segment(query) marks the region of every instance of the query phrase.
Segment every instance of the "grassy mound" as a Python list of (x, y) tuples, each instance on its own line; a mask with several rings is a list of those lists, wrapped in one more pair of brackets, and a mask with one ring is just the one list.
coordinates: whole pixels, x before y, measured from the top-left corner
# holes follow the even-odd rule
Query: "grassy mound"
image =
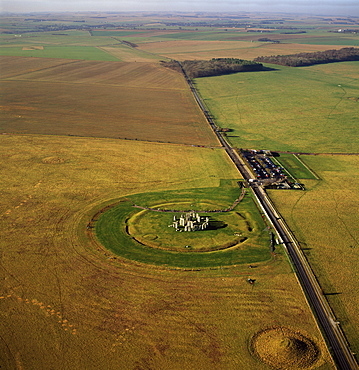
[(259, 332), (252, 338), (252, 351), (260, 360), (278, 370), (293, 369), (310, 369), (315, 364), (319, 357), (319, 350), (314, 342), (300, 333), (284, 327), (272, 327)]

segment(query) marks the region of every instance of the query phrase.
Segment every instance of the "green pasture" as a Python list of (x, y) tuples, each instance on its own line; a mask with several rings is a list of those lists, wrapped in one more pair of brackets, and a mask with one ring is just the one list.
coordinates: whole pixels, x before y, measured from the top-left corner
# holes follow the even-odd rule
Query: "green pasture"
[(50, 58), (74, 59), (85, 60), (110, 61), (119, 61), (119, 59), (95, 47), (87, 46), (44, 46), (44, 50), (23, 50), (23, 47), (8, 47), (0, 48), (0, 55), (5, 56), (37, 57)]
[(52, 46), (61, 47), (75, 46), (79, 47), (84, 46), (109, 46), (119, 44), (119, 41), (115, 40), (111, 37), (91, 36), (88, 31), (76, 30), (64, 30), (66, 31), (48, 32), (41, 32), (25, 33), (21, 34), (21, 37), (16, 37), (12, 34), (0, 34), (0, 45), (8, 47), (19, 45), (24, 46), (29, 45)]
[(295, 155), (287, 153), (281, 153), (280, 156), (275, 158), (275, 160), (281, 164), (289, 173), (292, 176), (296, 179), (317, 179), (317, 177), (311, 171), (304, 163), (301, 159)]
[(249, 35), (246, 33), (235, 31), (227, 31), (223, 30), (209, 31), (200, 31), (202, 30), (194, 31), (181, 32), (152, 37), (153, 39), (162, 38), (180, 40), (199, 40), (208, 41), (227, 40), (233, 38), (240, 37), (238, 36)]
[(248, 73), (240, 73), (224, 76), (201, 78), (195, 80), (196, 86), (219, 126), (233, 129), (227, 136), (231, 144), (240, 148), (257, 148), (295, 152), (356, 152), (359, 144), (359, 140), (357, 135), (359, 86), (358, 72), (359, 62), (344, 62), (297, 68), (269, 65), (272, 70)]
[(99, 31), (93, 30), (91, 32), (93, 36), (98, 36), (105, 37), (103, 36), (112, 37), (123, 37), (131, 35), (137, 35), (142, 33), (143, 32), (136, 31), (132, 31), (114, 30), (107, 30)]
[[(349, 35), (345, 35), (344, 37), (340, 37), (336, 32), (331, 37), (325, 36), (327, 37), (302, 37), (304, 38), (299, 37), (294, 39), (287, 40), (283, 40), (284, 43), (296, 43), (300, 44), (319, 45), (328, 45), (332, 46), (335, 45), (346, 46), (351, 47), (351, 46), (355, 47), (359, 47), (359, 36), (357, 35), (353, 36)], [(329, 48), (332, 49), (333, 47)]]
[(328, 300), (337, 317), (340, 317), (342, 327), (350, 344), (352, 351), (358, 353), (359, 349), (359, 339), (358, 335), (359, 319), (358, 313), (359, 296), (356, 292), (359, 281), (359, 277), (356, 273), (359, 259), (359, 220), (358, 216), (359, 182), (359, 155), (303, 155), (299, 156), (319, 177), (320, 181), (307, 179), (303, 181), (306, 186), (306, 192), (267, 190), (270, 197), (299, 241), (324, 293), (331, 293), (340, 292), (340, 294), (326, 294)]
[[(171, 226), (175, 216), (177, 221), (183, 213), (173, 212), (160, 212), (144, 210), (139, 212), (133, 217), (129, 219), (127, 223), (130, 229), (130, 234), (139, 241), (150, 247), (182, 252), (187, 251), (211, 251), (224, 249), (245, 242), (251, 236), (252, 230), (250, 223), (244, 215), (234, 212), (210, 213), (198, 212), (202, 220), (208, 217), (209, 221), (209, 227), (205, 230), (198, 230), (194, 232), (189, 232), (177, 231)], [(172, 203), (163, 205), (166, 206), (172, 205), (174, 208), (181, 203)], [(189, 201), (186, 209), (191, 209)], [(206, 202), (199, 206), (206, 207)]]
[[(215, 29), (216, 30), (199, 28), (196, 30), (188, 30), (175, 33), (171, 33), (153, 37), (153, 39), (160, 38), (182, 40), (201, 40), (205, 41), (232, 40), (236, 40), (252, 38), (254, 39), (266, 37), (270, 39), (272, 35), (277, 40), (281, 40), (282, 43), (294, 43), (318, 45), (339, 45), (358, 46), (359, 36), (348, 34), (330, 33), (316, 28), (312, 29), (307, 25), (295, 25), (295, 29), (290, 29), (290, 25), (288, 25), (288, 29), (284, 28), (274, 28), (277, 27), (283, 27), (283, 25), (274, 25), (264, 33), (256, 32), (249, 32), (238, 29), (238, 30), (223, 27)], [(301, 31), (307, 31), (303, 34), (295, 34), (295, 32), (299, 32)], [(258, 28), (261, 28), (261, 24), (257, 24)], [(287, 38), (288, 35), (296, 38)], [(338, 24), (338, 30), (340, 27)]]
[(88, 31), (80, 31), (73, 33), (67, 31), (62, 34), (51, 34), (47, 33), (39, 35), (37, 37), (35, 40), (31, 38), (23, 38), (23, 40), (30, 44), (36, 41), (36, 44), (42, 44), (40, 43), (56, 46), (93, 46), (91, 47), (100, 46), (105, 46), (109, 45), (118, 44), (119, 42), (115, 40), (110, 37), (104, 37), (96, 36), (98, 37), (91, 36)]
[[(96, 235), (101, 244), (114, 253), (127, 259), (149, 264), (175, 267), (200, 268), (260, 262), (270, 259), (270, 252), (269, 248), (270, 236), (262, 218), (258, 211), (252, 198), (248, 194), (232, 212), (208, 213), (215, 222), (220, 222), (226, 226), (213, 230), (180, 233), (167, 226), (172, 223), (174, 212), (165, 212), (145, 211), (133, 207), (133, 203), (146, 207), (166, 207), (166, 201), (170, 202), (168, 207), (177, 209), (182, 206), (185, 211), (187, 207), (200, 211), (203, 206), (221, 210), (230, 206), (239, 195), (240, 190), (238, 186), (225, 186), (218, 188), (207, 188), (132, 195), (103, 213), (95, 224)], [(200, 249), (218, 249), (217, 242), (222, 243), (231, 242), (237, 238), (233, 234), (241, 232), (247, 239), (235, 246), (227, 249), (199, 252)], [(172, 250), (161, 249), (155, 239), (170, 242), (176, 239), (176, 244)], [(146, 246), (140, 243), (130, 236), (142, 235), (142, 241), (147, 240)], [(143, 222), (139, 220), (147, 212), (147, 219)], [(191, 246), (197, 245), (197, 251)], [(130, 232), (134, 228), (133, 234)]]

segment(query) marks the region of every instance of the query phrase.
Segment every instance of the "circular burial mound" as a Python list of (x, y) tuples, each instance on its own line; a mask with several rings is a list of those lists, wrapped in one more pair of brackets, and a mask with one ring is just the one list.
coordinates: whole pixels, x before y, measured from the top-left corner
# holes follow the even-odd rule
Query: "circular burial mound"
[(318, 359), (319, 355), (319, 350), (315, 343), (300, 333), (284, 327), (272, 327), (259, 332), (252, 338), (251, 347), (253, 353), (263, 362), (278, 370), (283, 370), (292, 369), (290, 370), (308, 369), (312, 368)]

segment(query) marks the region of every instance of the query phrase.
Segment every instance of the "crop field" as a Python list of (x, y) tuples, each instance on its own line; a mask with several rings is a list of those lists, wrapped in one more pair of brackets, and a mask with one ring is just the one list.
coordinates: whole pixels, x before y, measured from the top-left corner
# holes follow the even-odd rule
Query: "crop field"
[[(0, 55), (15, 56), (80, 59), (91, 60), (100, 60), (132, 62), (150, 62), (157, 61), (161, 58), (174, 58), (179, 60), (192, 59), (210, 59), (216, 57), (230, 57), (251, 59), (260, 56), (319, 51), (346, 46), (358, 46), (358, 36), (329, 32), (339, 28), (341, 24), (324, 27), (321, 20), (311, 22), (300, 20), (293, 22), (285, 19), (286, 29), (282, 23), (271, 23), (274, 28), (268, 33), (261, 34), (260, 31), (269, 32), (266, 28), (261, 28), (260, 20), (253, 19), (254, 23), (252, 31), (259, 31), (250, 33), (244, 25), (238, 27), (208, 26), (197, 27), (196, 22), (204, 22), (199, 18), (188, 28), (169, 26), (162, 22), (146, 23), (144, 19), (129, 16), (125, 28), (101, 29), (70, 29), (40, 33), (39, 28), (53, 27), (57, 25), (53, 21), (43, 22), (32, 21), (25, 22), (15, 19), (4, 20), (2, 27), (12, 30), (15, 26), (21, 36), (7, 33), (0, 34)], [(267, 35), (272, 40), (280, 41), (279, 44), (257, 41)], [(97, 20), (84, 15), (84, 21), (88, 27)], [(118, 22), (118, 16), (111, 15), (105, 18), (112, 22)], [(124, 45), (123, 41), (137, 44), (135, 48)], [(37, 46), (42, 46), (43, 50), (23, 50)], [(306, 33), (293, 34), (292, 27)], [(77, 26), (79, 25), (68, 20), (64, 24)], [(170, 18), (171, 22), (180, 21), (181, 17), (177, 18)], [(134, 24), (130, 29), (126, 29), (130, 24)], [(134, 29), (140, 24), (142, 29)], [(27, 32), (22, 33), (22, 29)]]
[(274, 150), (301, 152), (320, 152), (324, 153), (337, 152), (349, 153), (356, 152), (359, 145), (357, 131), (357, 117), (359, 92), (358, 71), (359, 62), (343, 62), (300, 68), (285, 67), (272, 65), (273, 70), (257, 73), (240, 73), (233, 75), (196, 79), (196, 83), (206, 103), (220, 126), (232, 129), (229, 139), (234, 146), (245, 148), (270, 148)]
[(309, 45), (292, 43), (290, 44), (281, 44), (265, 43), (256, 41), (252, 42), (250, 38), (246, 40), (232, 41), (203, 41), (181, 40), (171, 41), (165, 40), (157, 42), (147, 42), (139, 45), (139, 49), (158, 54), (168, 58), (172, 58), (177, 60), (208, 59), (225, 57), (232, 58), (253, 59), (260, 56), (269, 55), (278, 55), (292, 53), (306, 52), (323, 51), (328, 49), (328, 46), (318, 45)]
[(199, 145), (219, 145), (216, 138), (205, 123), (205, 118), (197, 107), (180, 74), (155, 64), (140, 64), (73, 61), (59, 60), (58, 66), (50, 59), (48, 68), (41, 62), (38, 67), (33, 65), (31, 72), (27, 66), (27, 59), (22, 59), (24, 66), (18, 70), (19, 60), (11, 57), (3, 57), (1, 61), (7, 76), (1, 80), (3, 95), (2, 104), (4, 113), (1, 128), (2, 132), (13, 132), (108, 137), (161, 141)]
[(121, 44), (122, 45), (108, 46), (104, 46), (100, 48), (102, 50), (111, 55), (115, 57), (119, 60), (123, 62), (148, 62), (153, 63), (157, 62), (157, 63), (161, 60), (167, 60), (167, 58), (156, 54), (147, 52), (142, 50), (138, 48), (134, 48)]
[[(196, 368), (231, 369), (237, 368), (266, 370), (270, 368), (250, 354), (249, 343), (254, 334), (265, 327), (286, 327), (292, 330), (297, 330), (314, 341), (321, 354), (315, 364), (318, 370), (334, 369), (293, 274), (280, 248), (275, 258), (265, 263), (258, 263), (250, 270), (247, 264), (234, 268), (194, 271), (154, 268), (117, 258), (90, 243), (86, 234), (86, 224), (92, 216), (93, 209), (122, 196), (143, 192), (198, 188), (219, 186), (222, 179), (234, 179), (236, 173), (221, 149), (194, 148), (176, 145), (105, 139), (26, 135), (1, 135), (1, 202), (1, 292), (0, 296), (1, 318), (1, 366), (5, 368), (124, 368), (191, 369), (196, 362)], [(247, 278), (255, 279), (255, 285), (248, 284)], [(164, 161), (155, 161), (160, 155)]]
[[(339, 27), (349, 27), (338, 18), (334, 24), (320, 17), (275, 17), (268, 22), (266, 15), (214, 18), (199, 14), (100, 13), (10, 15), (0, 19), (1, 120), (0, 129), (1, 190), (0, 195), (0, 369), (152, 369), (335, 370), (333, 361), (281, 244), (270, 250), (271, 228), (248, 190), (240, 187), (242, 179), (207, 123), (182, 75), (161, 65), (160, 60), (211, 59), (219, 56), (249, 59), (264, 55), (319, 51), (355, 44), (358, 36), (335, 33)], [(359, 96), (358, 61), (294, 69), (267, 64), (267, 71), (198, 79), (194, 82), (219, 126), (232, 129), (226, 135), (232, 146), (286, 152), (313, 152), (321, 155), (294, 155), (282, 152), (278, 160), (307, 187), (308, 191), (269, 191), (271, 197), (298, 238), (354, 350), (358, 352), (356, 307), (359, 303), (357, 294), (358, 230), (356, 215), (358, 195), (357, 155), (331, 155), (322, 153), (357, 153), (357, 115)], [(188, 233), (167, 226), (182, 212), (194, 209), (201, 212), (201, 217), (210, 219), (208, 231)], [(281, 43), (257, 41), (267, 36)]]
[(324, 37), (316, 38), (316, 37), (300, 39), (292, 39), (291, 42), (300, 44), (317, 45), (323, 45), (328, 49), (343, 47), (348, 46), (359, 47), (359, 37), (357, 36), (355, 37), (342, 37), (335, 40), (332, 39), (334, 38)]
[(359, 160), (358, 156), (337, 156), (322, 155), (318, 156), (300, 156), (319, 176), (321, 180), (304, 180), (307, 191), (303, 192), (296, 192), (270, 191), (270, 196), (299, 240), (310, 263), (313, 267), (325, 294), (330, 303), (350, 342), (353, 352), (358, 352), (359, 346), (357, 331), (359, 324), (357, 309), (359, 302), (359, 297), (356, 293), (359, 282), (357, 267), (359, 260), (359, 234), (358, 211), (359, 201), (358, 172)]
[[(109, 37), (91, 36), (90, 31), (80, 30), (67, 30), (66, 33), (62, 32), (55, 32), (51, 33), (45, 32), (34, 32), (22, 34), (21, 37), (16, 37), (12, 34), (0, 34), (0, 41), (1, 49), (6, 48), (10, 48), (19, 46), (23, 47), (39, 45), (45, 46), (62, 47), (66, 50), (66, 47), (74, 46), (78, 46), (81, 51), (81, 47), (92, 47), (94, 52), (96, 52), (95, 48), (97, 47), (115, 45), (122, 45), (118, 38)], [(80, 60), (81, 58), (81, 53), (77, 53)]]
[(38, 58), (51, 58), (74, 59), (90, 60), (109, 61), (117, 61), (119, 59), (97, 48), (89, 46), (40, 46), (36, 45), (34, 46), (25, 46), (0, 48), (0, 55), (5, 56), (33, 57)]
[(115, 37), (119, 37), (124, 38), (122, 37), (137, 35), (135, 36), (140, 36), (148, 33), (145, 31), (133, 31), (113, 30), (99, 30), (97, 31), (95, 30), (90, 32), (94, 36), (98, 36)]

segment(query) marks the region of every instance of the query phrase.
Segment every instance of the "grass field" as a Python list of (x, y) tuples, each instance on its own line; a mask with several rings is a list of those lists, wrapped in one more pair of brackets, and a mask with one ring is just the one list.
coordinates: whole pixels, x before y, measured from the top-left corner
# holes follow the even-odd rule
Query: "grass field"
[(348, 46), (357, 47), (359, 46), (359, 37), (357, 36), (355, 37), (342, 37), (335, 40), (332, 39), (334, 38), (325, 37), (315, 38), (315, 37), (303, 39), (295, 39), (291, 40), (292, 42), (300, 44), (300, 43), (310, 45), (325, 45), (326, 47), (336, 45), (337, 47), (341, 45), (342, 45), (342, 47)]
[[(205, 18), (189, 19), (194, 23), (186, 28), (166, 25), (166, 22), (181, 22), (185, 18), (179, 17), (172, 17), (166, 21), (162, 14), (162, 21), (147, 23), (148, 17), (129, 16), (111, 15), (104, 18), (113, 24), (126, 21), (120, 28), (102, 29), (71, 29), (71, 25), (78, 27), (79, 23), (74, 22), (75, 18), (71, 19), (64, 19), (62, 23), (70, 29), (43, 32), (42, 29), (48, 27), (56, 27), (58, 24), (52, 20), (44, 21), (33, 20), (25, 23), (23, 19), (3, 19), (2, 29), (9, 30), (0, 35), (0, 55), (34, 57), (59, 58), (133, 62), (150, 62), (157, 61), (163, 58), (172, 58), (180, 60), (191, 59), (210, 59), (214, 57), (230, 57), (252, 59), (258, 56), (319, 51), (346, 46), (358, 46), (358, 37), (354, 34), (328, 33), (344, 26), (337, 22), (338, 26), (329, 24), (320, 20), (294, 20), (284, 19), (280, 22), (270, 22), (271, 28), (268, 34), (264, 35), (281, 42), (277, 44), (257, 41), (264, 36), (259, 31), (268, 32), (266, 27), (262, 28), (260, 17), (253, 20), (252, 29), (259, 32), (248, 32), (246, 25), (224, 28), (220, 20), (212, 20), (213, 24), (204, 26)], [(87, 16), (83, 17), (84, 25), (88, 26), (92, 24), (96, 25), (96, 19)], [(134, 48), (124, 45), (122, 41), (129, 41), (139, 46)], [(306, 34), (289, 34), (295, 29)], [(44, 50), (30, 50), (40, 45)], [(196, 22), (200, 22), (201, 26), (196, 26)]]
[(359, 227), (357, 214), (359, 194), (358, 179), (358, 172), (359, 160), (358, 156), (303, 156), (304, 160), (319, 176), (321, 180), (305, 180), (307, 192), (289, 192), (284, 194), (280, 191), (270, 191), (270, 195), (300, 242), (305, 253), (331, 305), (349, 340), (353, 352), (358, 352), (359, 346), (357, 331), (359, 324), (357, 309), (359, 302), (359, 297), (356, 293), (359, 282), (357, 267), (359, 260)]
[[(139, 43), (139, 48), (142, 50), (159, 54), (165, 57), (180, 60), (205, 59), (206, 60), (214, 58), (237, 58), (250, 60), (260, 56), (269, 55), (294, 54), (292, 53), (321, 51), (328, 50), (328, 46), (318, 45), (311, 45), (295, 43), (289, 44), (278, 44), (258, 42), (259, 41), (251, 42), (251, 37), (245, 40), (229, 41), (209, 41), (187, 40), (164, 40), (157, 42), (151, 42)], [(332, 48), (336, 48), (334, 45)]]
[[(197, 85), (220, 126), (232, 128), (229, 140), (238, 147), (290, 151), (322, 153), (358, 153), (357, 130), (358, 62), (348, 62), (294, 69), (274, 66), (277, 70), (255, 74), (242, 74), (196, 80)], [(357, 218), (358, 198), (357, 173), (358, 163), (357, 156), (299, 156), (320, 180), (315, 179), (290, 155), (281, 153), (279, 159), (290, 172), (304, 183), (308, 191), (302, 192), (270, 191), (270, 195), (300, 242), (331, 305), (347, 336), (353, 352), (357, 353), (358, 349), (356, 308), (358, 304), (358, 294), (355, 293), (358, 282), (356, 271), (359, 224)]]
[[(220, 185), (222, 179), (234, 179), (236, 173), (221, 149), (215, 150), (174, 145), (103, 139), (25, 135), (2, 135), (0, 149), (2, 165), (1, 172), (1, 285), (0, 303), (1, 311), (1, 366), (5, 368), (72, 368), (76, 369), (121, 368), (192, 369), (195, 362), (196, 368), (229, 369), (269, 369), (249, 353), (249, 341), (254, 334), (265, 327), (282, 326), (297, 330), (309, 337), (319, 346), (321, 353), (316, 369), (325, 370), (334, 369), (293, 274), (280, 249), (273, 263), (260, 264), (249, 270), (247, 265), (226, 269), (195, 271), (181, 271), (151, 268), (119, 259), (114, 260), (102, 249), (93, 248), (86, 237), (86, 224), (94, 208), (121, 196), (142, 192), (197, 188)], [(249, 277), (256, 280), (254, 286), (247, 283)], [(153, 160), (159, 156), (165, 157), (164, 161)]]
[[(113, 45), (120, 46), (121, 42), (120, 38), (116, 39), (110, 36), (109, 37), (93, 36), (88, 31), (82, 30), (65, 30), (67, 31), (49, 32), (34, 32), (21, 34), (21, 37), (17, 37), (12, 34), (0, 34), (0, 41), (1, 49), (16, 47), (23, 47), (40, 45), (41, 46), (49, 46), (50, 50), (55, 47), (63, 48), (63, 51), (71, 50), (73, 46), (77, 46), (81, 50), (91, 50), (99, 55), (101, 54), (96, 51), (96, 47), (109, 46)], [(81, 53), (77, 53), (79, 59), (81, 59)], [(70, 50), (66, 48), (70, 46)], [(61, 49), (57, 50), (61, 52)]]
[(318, 179), (314, 172), (303, 162), (299, 156), (285, 153), (281, 153), (280, 156), (275, 158), (278, 163), (288, 171), (289, 171), (291, 176), (295, 179)]
[(357, 116), (359, 91), (358, 74), (358, 62), (327, 64), (302, 68), (294, 68), (271, 65), (275, 70), (256, 73), (240, 73), (232, 75), (197, 79), (196, 84), (206, 103), (220, 126), (233, 129), (229, 138), (233, 145), (245, 148), (268, 148), (275, 150), (306, 152), (356, 152), (358, 147), (357, 124)]
[[(197, 190), (151, 193), (149, 198), (146, 194), (128, 197), (128, 202), (120, 203), (104, 213), (95, 225), (97, 237), (106, 248), (122, 257), (140, 262), (162, 266), (196, 268), (201, 268), (242, 264), (251, 264), (270, 260), (271, 256), (269, 247), (270, 237), (268, 230), (259, 213), (253, 200), (250, 196), (245, 197), (232, 212), (204, 214), (211, 217), (212, 224), (221, 223), (221, 230), (214, 229), (197, 232), (178, 232), (174, 229), (167, 226), (172, 223), (174, 213), (168, 212), (163, 213), (136, 209), (132, 208), (132, 203), (144, 205), (155, 208), (166, 206), (167, 210), (176, 207), (183, 209), (197, 209), (227, 209), (239, 195), (239, 186), (231, 187), (222, 186), (218, 188), (208, 188)], [(166, 198), (169, 203), (163, 203)], [(189, 247), (186, 251), (185, 245)]]
[[(158, 253), (152, 258), (145, 247), (134, 256), (127, 239), (116, 244), (124, 235), (111, 228), (125, 225), (140, 238), (154, 244), (161, 238), (160, 228), (168, 223), (164, 214), (136, 210), (129, 201), (102, 214), (96, 230), (107, 250), (87, 227), (97, 212), (121, 199), (136, 201), (141, 205), (188, 207), (227, 207), (240, 192), (235, 182), (241, 179), (200, 112), (182, 76), (160, 66), (159, 61), (169, 56), (180, 60), (220, 57), (253, 58), (257, 56), (323, 50), (345, 44), (344, 36), (326, 31), (348, 26), (316, 17), (284, 19), (282, 15), (266, 24), (267, 16), (259, 14), (238, 20), (260, 30), (261, 26), (297, 28), (309, 31), (304, 35), (282, 35), (278, 27), (269, 36), (284, 41), (279, 44), (257, 42), (261, 33), (247, 34), (244, 28), (224, 30), (222, 23), (227, 20), (180, 14), (171, 16), (142, 14), (64, 13), (64, 14), (18, 17), (14, 15), (0, 19), (0, 33), (1, 90), (0, 157), (1, 161), (0, 224), (0, 367), (7, 369), (218, 369), (268, 370), (272, 368), (257, 357), (258, 353), (271, 356), (270, 348), (287, 361), (283, 366), (295, 370), (293, 359), (302, 353), (283, 351), (283, 344), (293, 344), (283, 332), (305, 337), (318, 348), (318, 360), (309, 367), (313, 370), (335, 370), (331, 358), (285, 254), (278, 244), (275, 255), (270, 255), (268, 230), (248, 193), (234, 211), (241, 213), (217, 214), (218, 222), (228, 223), (220, 238), (211, 234), (196, 243), (197, 235), (192, 235), (191, 243), (199, 250), (209, 243), (224, 243), (237, 226), (247, 239), (237, 248), (213, 251), (206, 261), (189, 251), (174, 257)], [(259, 149), (327, 152), (332, 151), (352, 152), (357, 150), (358, 64), (353, 62), (294, 69), (272, 66), (275, 70), (268, 72), (240, 74), (196, 81), (218, 123), (233, 130), (228, 136), (235, 145)], [(357, 156), (299, 156), (320, 180), (313, 179), (307, 168), (290, 155), (283, 154), (282, 160), (308, 188), (307, 192), (270, 192), (275, 202), (298, 237), (354, 349), (358, 352), (356, 307), (357, 267)], [(106, 29), (111, 22), (111, 29), (87, 31), (83, 26), (103, 24)], [(271, 341), (265, 334), (273, 331), (284, 335)], [(256, 342), (256, 353), (252, 341), (264, 333), (265, 343)], [(170, 247), (181, 248), (185, 238), (182, 234), (178, 244)], [(163, 239), (163, 253), (172, 234)], [(122, 41), (134, 42), (138, 47), (130, 47)], [(108, 244), (108, 234), (117, 242)], [(201, 27), (202, 22), (210, 22), (211, 26)]]
[(12, 47), (0, 48), (0, 55), (5, 56), (33, 57), (38, 58), (51, 58), (74, 59), (87, 60), (110, 61), (118, 61), (119, 59), (97, 48), (89, 46), (43, 46), (42, 45), (43, 49), (36, 49), (37, 45), (34, 47), (28, 46)]
[(127, 46), (120, 45), (116, 45), (115, 47), (111, 46), (107, 46), (101, 47), (101, 51), (102, 50), (118, 59), (119, 60), (125, 62), (157, 62), (161, 60), (167, 60), (167, 58), (162, 56), (144, 51), (140, 49)]
[(55, 63), (50, 58), (48, 66), (42, 61), (38, 65), (31, 59), (20, 59), (4, 56), (1, 60), (6, 76), (1, 83), (4, 96), (2, 100), (3, 118), (0, 128), (2, 132), (32, 133), (108, 137), (171, 142), (198, 145), (218, 145), (217, 139), (205, 123), (205, 118), (197, 106), (181, 75), (171, 70), (163, 68), (157, 64), (74, 61), (59, 60)]

